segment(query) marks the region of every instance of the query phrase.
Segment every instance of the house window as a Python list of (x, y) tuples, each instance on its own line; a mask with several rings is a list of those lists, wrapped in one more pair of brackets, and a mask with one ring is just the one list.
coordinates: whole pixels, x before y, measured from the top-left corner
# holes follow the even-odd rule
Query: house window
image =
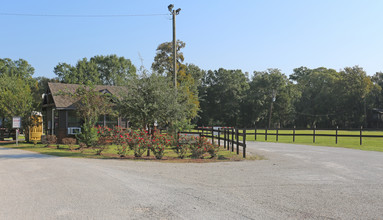
[(81, 127), (82, 123), (81, 124), (81, 119), (77, 116), (75, 111), (68, 111), (68, 127)]
[(105, 123), (107, 127), (112, 128), (116, 126), (118, 126), (118, 117), (107, 115), (105, 115)]
[(116, 126), (118, 126), (118, 117), (107, 115), (100, 115), (96, 124), (96, 126), (106, 126), (110, 128), (112, 128)]

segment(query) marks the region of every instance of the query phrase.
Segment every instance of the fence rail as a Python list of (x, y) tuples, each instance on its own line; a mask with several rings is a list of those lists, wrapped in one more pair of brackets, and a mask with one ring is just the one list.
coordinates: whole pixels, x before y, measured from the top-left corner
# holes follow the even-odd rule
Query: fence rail
[(240, 147), (242, 147), (242, 152), (243, 158), (246, 158), (246, 129), (240, 129), (232, 127), (198, 127), (197, 129), (196, 127), (197, 132), (180, 132), (178, 133), (189, 134), (193, 134), (197, 133), (201, 136), (203, 137), (210, 138), (214, 144), (215, 142), (221, 147), (223, 145), (224, 149), (231, 150), (232, 152), (236, 151), (237, 154), (241, 153), (240, 152)]
[[(338, 144), (338, 138), (340, 137), (359, 138), (360, 145), (364, 144), (363, 143), (363, 138), (383, 138), (383, 135), (362, 134), (365, 132), (377, 131), (383, 132), (383, 130), (365, 129), (362, 126), (358, 129), (343, 129), (341, 130), (337, 128), (335, 129), (316, 129), (315, 127), (312, 129), (299, 129), (295, 128), (289, 129), (269, 129), (265, 128), (241, 129), (233, 127), (198, 127), (193, 130), (197, 130), (193, 132), (180, 132), (178, 133), (191, 134), (197, 134), (203, 137), (210, 138), (214, 142), (221, 146), (221, 141), (223, 147), (228, 150), (234, 151), (235, 150), (238, 155), (240, 152), (240, 147), (242, 147), (243, 158), (246, 158), (246, 143), (247, 137), (251, 137), (251, 135), (254, 135), (254, 140), (257, 141), (257, 136), (261, 135), (265, 137), (265, 141), (267, 141), (269, 136), (275, 136), (275, 140), (278, 142), (280, 136), (291, 136), (294, 143), (297, 136), (311, 136), (313, 139), (313, 143), (315, 143), (317, 137), (334, 137), (335, 144)], [(339, 132), (343, 132), (346, 131), (354, 131), (360, 134), (339, 134)], [(327, 134), (319, 133), (317, 132), (330, 131), (335, 132), (335, 134)], [(291, 133), (280, 133), (280, 131), (291, 131)], [(311, 133), (297, 133), (297, 131), (305, 131)]]
[[(363, 132), (367, 131), (371, 132), (372, 131), (380, 131), (382, 130), (365, 129), (361, 126), (360, 129), (344, 129), (340, 130), (338, 127), (335, 129), (326, 129), (325, 131), (332, 131), (336, 133), (334, 134), (321, 134), (316, 132), (320, 131), (324, 131), (324, 130), (316, 129), (315, 127), (312, 129), (295, 129), (297, 128), (289, 129), (279, 129), (269, 130), (266, 128), (263, 129), (257, 128), (254, 129), (254, 133), (250, 133), (248, 134), (254, 135), (255, 142), (257, 139), (257, 135), (264, 135), (267, 142), (267, 136), (275, 136), (277, 142), (279, 136), (292, 136), (293, 140), (294, 143), (295, 141), (295, 137), (298, 136), (312, 136), (313, 138), (313, 143), (317, 142), (316, 141), (316, 137), (335, 137), (335, 144), (338, 144), (338, 137), (350, 137), (359, 138), (360, 140), (360, 144), (361, 146), (363, 142), (363, 138), (383, 138), (383, 135), (379, 135), (363, 134)], [(339, 134), (339, 131), (352, 131), (359, 132), (359, 134)], [(292, 133), (279, 133), (279, 131), (285, 131), (287, 130), (292, 131)], [(296, 131), (309, 131), (312, 133), (296, 133)], [(256, 132), (259, 130), (263, 130), (266, 132)], [(276, 131), (272, 133), (268, 132), (268, 131)]]

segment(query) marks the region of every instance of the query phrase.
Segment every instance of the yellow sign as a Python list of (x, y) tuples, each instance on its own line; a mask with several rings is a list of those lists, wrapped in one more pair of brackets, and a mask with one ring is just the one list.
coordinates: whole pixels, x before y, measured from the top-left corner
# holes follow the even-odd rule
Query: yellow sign
[(29, 129), (29, 141), (41, 141), (41, 137), (43, 133), (43, 127), (42, 116), (40, 115), (32, 115), (31, 118), (32, 122), (32, 126)]

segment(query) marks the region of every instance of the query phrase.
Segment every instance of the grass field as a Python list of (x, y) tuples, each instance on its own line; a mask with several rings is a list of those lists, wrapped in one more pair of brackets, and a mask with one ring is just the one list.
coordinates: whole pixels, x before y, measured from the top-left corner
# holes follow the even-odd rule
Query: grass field
[[(317, 136), (315, 138), (315, 143), (313, 143), (313, 136), (295, 136), (295, 142), (293, 142), (293, 130), (279, 130), (278, 133), (281, 134), (291, 134), (291, 136), (278, 136), (278, 142), (285, 143), (289, 143), (302, 144), (323, 146), (340, 147), (372, 151), (379, 151), (383, 152), (383, 137), (379, 138), (375, 138), (365, 137), (362, 138), (362, 145), (360, 145), (360, 137), (338, 137), (338, 144), (335, 143), (335, 137)], [(268, 130), (268, 134), (267, 141), (265, 139), (265, 135), (257, 135), (256, 141), (269, 142), (276, 142), (276, 130)], [(345, 131), (339, 130), (337, 135), (360, 135), (359, 131)], [(363, 131), (362, 135), (379, 135), (383, 136), (383, 131)], [(315, 133), (318, 134), (330, 134), (335, 135), (336, 130), (316, 130)], [(313, 134), (313, 130), (296, 130), (294, 134)], [(254, 135), (247, 135), (246, 137), (247, 141), (254, 141), (255, 139)], [(265, 130), (257, 129), (257, 133), (265, 133)], [(247, 133), (254, 133), (254, 130), (247, 130)]]

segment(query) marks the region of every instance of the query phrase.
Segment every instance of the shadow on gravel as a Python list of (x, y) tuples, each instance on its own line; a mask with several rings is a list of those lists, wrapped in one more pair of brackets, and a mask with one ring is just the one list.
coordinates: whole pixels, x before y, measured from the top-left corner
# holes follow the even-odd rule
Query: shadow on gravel
[[(47, 158), (50, 156), (39, 154), (0, 154), (0, 160), (5, 159), (17, 159), (34, 158), (39, 158), (39, 159), (43, 158)], [(0, 149), (3, 150), (5, 149)]]

